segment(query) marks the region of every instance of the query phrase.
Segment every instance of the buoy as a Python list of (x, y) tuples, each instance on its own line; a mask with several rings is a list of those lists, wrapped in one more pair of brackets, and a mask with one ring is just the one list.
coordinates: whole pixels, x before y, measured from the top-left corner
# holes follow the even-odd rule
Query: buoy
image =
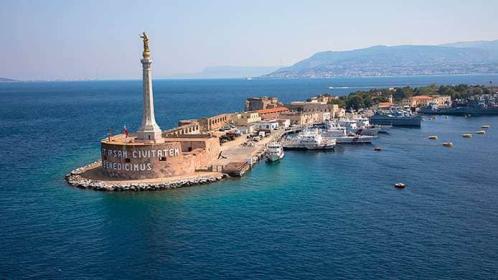
[(480, 134), (483, 135), (487, 132), (483, 130), (480, 130), (476, 132), (476, 134)]
[(403, 189), (407, 186), (403, 183), (397, 183), (393, 185), (395, 186), (394, 187), (398, 189)]
[(486, 129), (490, 128), (490, 125), (482, 125), (481, 128)]
[(382, 151), (382, 148), (380, 147), (376, 147), (375, 146), (374, 151)]
[(465, 138), (472, 138), (472, 134), (470, 133), (464, 133), (462, 136)]
[(438, 136), (429, 136), (428, 139), (433, 140), (437, 140), (438, 138)]
[(453, 147), (453, 143), (451, 142), (444, 142), (442, 145), (445, 147)]

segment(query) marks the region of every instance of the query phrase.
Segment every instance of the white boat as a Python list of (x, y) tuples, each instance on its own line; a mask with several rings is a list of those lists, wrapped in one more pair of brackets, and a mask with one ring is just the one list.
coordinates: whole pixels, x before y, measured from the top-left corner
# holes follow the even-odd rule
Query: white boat
[(336, 139), (323, 137), (318, 129), (309, 129), (301, 132), (294, 136), (288, 136), (284, 139), (283, 144), (284, 149), (290, 149), (313, 150), (325, 150), (334, 149), (336, 144)]
[(284, 157), (285, 154), (282, 145), (276, 142), (272, 142), (270, 143), (269, 143), (265, 154), (266, 160), (269, 162), (276, 162), (280, 160)]
[(341, 118), (336, 122), (337, 126), (342, 127), (344, 127), (347, 131), (351, 131), (352, 132), (356, 131), (359, 127), (357, 120), (353, 119), (345, 118)]
[(361, 135), (350, 132), (348, 133), (346, 128), (332, 123), (328, 123), (327, 128), (324, 130), (322, 132), (323, 137), (335, 139), (337, 144), (352, 144), (367, 143), (371, 143), (377, 136), (365, 135)]
[(377, 136), (381, 129), (381, 127), (379, 126), (374, 125), (370, 124), (368, 118), (360, 117), (356, 117), (351, 119), (347, 118), (345, 119), (341, 119), (336, 123), (338, 126), (346, 128), (346, 131), (349, 132), (360, 135), (373, 136)]

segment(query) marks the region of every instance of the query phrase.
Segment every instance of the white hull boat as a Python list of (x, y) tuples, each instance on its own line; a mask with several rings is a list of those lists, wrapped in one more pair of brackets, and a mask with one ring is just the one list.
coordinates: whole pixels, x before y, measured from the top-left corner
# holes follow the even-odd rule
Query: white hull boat
[(336, 144), (336, 140), (331, 138), (322, 137), (318, 129), (312, 130), (306, 130), (300, 133), (296, 136), (289, 136), (284, 140), (283, 145), (284, 149), (314, 150), (329, 150), (334, 149)]
[(281, 160), (285, 155), (282, 145), (276, 142), (273, 142), (268, 145), (265, 155), (267, 161), (270, 162), (277, 162)]

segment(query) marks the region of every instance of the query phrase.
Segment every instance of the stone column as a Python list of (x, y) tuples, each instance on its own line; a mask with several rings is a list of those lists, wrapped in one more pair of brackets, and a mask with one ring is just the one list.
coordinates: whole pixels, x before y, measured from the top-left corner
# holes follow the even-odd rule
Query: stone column
[(145, 32), (143, 36), (144, 40), (144, 48), (143, 57), (141, 61), (143, 68), (143, 104), (144, 102), (143, 111), (143, 116), (141, 126), (137, 133), (137, 139), (148, 142), (159, 143), (164, 142), (161, 130), (155, 120), (152, 81), (151, 66), (152, 60), (150, 56), (150, 52), (148, 48), (148, 39)]

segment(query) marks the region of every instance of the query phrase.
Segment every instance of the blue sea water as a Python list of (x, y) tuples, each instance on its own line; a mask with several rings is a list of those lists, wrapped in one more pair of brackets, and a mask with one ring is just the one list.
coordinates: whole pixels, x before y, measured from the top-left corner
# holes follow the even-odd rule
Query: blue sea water
[[(424, 121), (421, 129), (396, 128), (375, 142), (385, 150), (375, 153), (371, 145), (339, 147), (335, 152), (288, 152), (282, 163), (271, 165), (260, 163), (244, 177), (213, 184), (160, 192), (136, 193), (106, 193), (76, 189), (66, 185), (62, 176), (73, 169), (99, 157), (99, 139), (105, 136), (110, 127), (119, 132), (125, 123), (133, 131), (141, 120), (141, 81), (96, 81), (92, 82), (36, 82), (0, 84), (0, 279), (34, 278), (67, 279), (136, 279), (151, 278), (182, 279), (497, 279), (498, 272), (498, 117), (467, 118), (453, 117)], [(344, 94), (360, 88), (412, 85), (498, 82), (498, 76), (473, 76), (329, 79), (325, 80), (154, 80), (157, 121), (163, 129), (174, 126), (178, 120), (241, 110), (246, 96), (274, 95), (285, 101), (301, 99), (320, 93)], [(465, 139), (460, 134), (477, 131), (482, 124), (492, 125), (487, 134)], [(392, 188), (394, 182), (404, 182), (409, 186), (402, 191)], [(451, 149), (442, 147), (441, 142), (448, 140), (456, 145)], [(439, 135), (439, 141), (426, 140), (428, 135)]]

